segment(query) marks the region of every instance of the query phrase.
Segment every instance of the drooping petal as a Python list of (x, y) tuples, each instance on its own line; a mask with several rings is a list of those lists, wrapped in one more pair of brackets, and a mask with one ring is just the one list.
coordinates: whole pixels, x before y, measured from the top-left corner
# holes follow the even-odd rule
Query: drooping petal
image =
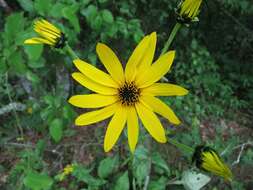
[(125, 72), (126, 81), (130, 82), (134, 80), (136, 72), (136, 69), (138, 65), (139, 65), (141, 60), (146, 52), (146, 50), (148, 47), (150, 39), (150, 36), (148, 35), (144, 37), (137, 46), (130, 57), (126, 65)]
[(106, 44), (98, 43), (96, 47), (96, 50), (100, 60), (103, 64), (107, 70), (110, 74), (113, 79), (120, 84), (122, 84), (124, 81), (124, 74), (123, 70), (122, 65), (119, 60), (115, 53), (107, 46), (105, 45)]
[(52, 46), (56, 43), (55, 42), (42, 38), (38, 37), (35, 37), (28, 39), (23, 42), (26, 44), (47, 44)]
[(97, 110), (85, 113), (77, 117), (75, 121), (75, 125), (79, 126), (83, 126), (92, 124), (106, 119), (113, 115), (115, 112), (117, 106), (116, 105), (118, 104), (113, 104), (104, 108)]
[(113, 96), (97, 94), (90, 94), (86, 95), (75, 95), (71, 97), (68, 101), (71, 104), (77, 107), (82, 108), (97, 108), (106, 106), (114, 103), (118, 100), (117, 96)]
[(105, 152), (106, 152), (110, 151), (117, 141), (125, 125), (127, 118), (127, 110), (123, 108), (120, 104), (118, 104), (117, 109), (108, 126), (106, 132), (104, 142), (104, 148)]
[(148, 105), (153, 111), (159, 114), (167, 119), (172, 123), (177, 125), (180, 124), (180, 121), (171, 108), (164, 103), (159, 99), (155, 97), (151, 96), (142, 96), (141, 99), (144, 103)]
[(142, 89), (142, 94), (157, 96), (182, 96), (188, 94), (188, 90), (180, 86), (172, 84), (166, 83), (156, 83), (152, 85)]
[(89, 78), (98, 83), (107, 86), (117, 88), (118, 86), (118, 85), (111, 77), (111, 76), (100, 70), (88, 63), (79, 59), (75, 59), (73, 62), (79, 71)]
[(155, 114), (148, 108), (143, 104), (141, 103), (137, 103), (135, 107), (136, 107), (137, 112), (144, 126), (150, 134), (154, 139), (161, 143), (165, 143), (167, 141), (164, 128), (163, 127), (161, 123)]
[(175, 51), (169, 51), (163, 55), (153, 64), (147, 69), (145, 70), (139, 70), (138, 72), (143, 74), (136, 75), (136, 83), (139, 88), (143, 88), (151, 85), (157, 81), (168, 72), (173, 62), (175, 55)]
[(130, 149), (132, 153), (135, 151), (135, 147), (136, 147), (138, 141), (139, 131), (138, 119), (136, 111), (134, 107), (129, 107), (128, 111), (127, 120), (127, 127), (128, 141)]
[(154, 33), (151, 33), (150, 37), (150, 41), (147, 49), (146, 50), (146, 51), (141, 61), (140, 60), (140, 64), (138, 70), (142, 71), (145, 70), (152, 64), (155, 52), (156, 47), (157, 37), (156, 32), (152, 32)]
[(92, 80), (81, 73), (77, 72), (76, 72), (72, 74), (72, 77), (79, 83), (85, 87), (97, 93), (105, 95), (116, 95), (118, 92), (119, 91), (115, 88), (102, 85)]

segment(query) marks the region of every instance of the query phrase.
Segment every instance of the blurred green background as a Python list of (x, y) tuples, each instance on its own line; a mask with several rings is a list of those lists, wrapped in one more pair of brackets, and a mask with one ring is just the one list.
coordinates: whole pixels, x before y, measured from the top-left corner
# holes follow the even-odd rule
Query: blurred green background
[[(140, 138), (140, 144), (133, 158), (128, 149), (126, 137), (122, 137), (114, 151), (107, 154), (103, 153), (103, 137), (106, 123), (100, 123), (86, 128), (76, 128), (73, 123), (76, 114), (83, 111), (75, 109), (67, 103), (67, 99), (73, 94), (89, 92), (71, 80), (70, 75), (75, 69), (69, 57), (60, 50), (55, 51), (50, 47), (38, 45), (34, 46), (23, 45), (24, 40), (35, 35), (31, 26), (35, 18), (44, 18), (53, 23), (66, 33), (70, 45), (76, 52), (80, 58), (102, 68), (95, 53), (96, 42), (103, 42), (110, 46), (125, 63), (136, 45), (144, 35), (156, 31), (158, 35), (157, 58), (175, 23), (174, 10), (180, 0), (79, 0), (0, 0), (0, 142), (0, 189), (7, 190), (46, 190), (113, 189), (117, 190), (138, 189), (158, 190), (173, 189), (183, 189), (183, 187), (170, 185), (171, 180), (180, 178), (183, 171), (190, 167), (191, 159), (169, 144), (162, 145), (152, 141), (152, 151), (141, 143), (145, 137)], [(171, 83), (177, 83), (189, 89), (190, 94), (184, 97), (172, 97), (164, 100), (172, 107), (184, 123), (176, 129), (164, 121), (164, 125), (171, 131), (170, 136), (193, 147), (204, 142), (216, 149), (231, 167), (235, 178), (231, 184), (216, 177), (203, 189), (214, 190), (222, 189), (253, 190), (253, 130), (252, 126), (253, 110), (253, 7), (252, 0), (207, 0), (203, 2), (198, 22), (181, 29), (171, 47), (178, 52), (170, 73), (166, 76)], [(66, 165), (75, 163), (75, 171), (61, 181), (58, 176)], [(146, 189), (145, 184), (147, 174), (151, 175)]]

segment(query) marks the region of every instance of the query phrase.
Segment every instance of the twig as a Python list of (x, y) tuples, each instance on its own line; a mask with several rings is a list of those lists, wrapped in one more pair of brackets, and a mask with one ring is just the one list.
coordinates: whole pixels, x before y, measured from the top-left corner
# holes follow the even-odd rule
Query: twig
[(148, 174), (145, 179), (145, 181), (144, 185), (143, 190), (147, 190), (150, 179), (150, 176)]
[(240, 163), (240, 162), (242, 155), (243, 151), (247, 145), (249, 145), (253, 146), (253, 142), (252, 142), (248, 141), (250, 142), (244, 143), (233, 148), (234, 149), (240, 148), (240, 151), (238, 155), (236, 160), (232, 163), (232, 167), (233, 166)]

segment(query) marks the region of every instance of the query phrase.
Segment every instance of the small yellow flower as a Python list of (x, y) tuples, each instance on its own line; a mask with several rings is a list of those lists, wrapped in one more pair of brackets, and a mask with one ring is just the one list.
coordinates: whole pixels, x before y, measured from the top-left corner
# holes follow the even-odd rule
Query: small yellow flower
[(63, 172), (58, 175), (58, 179), (61, 181), (63, 181), (66, 176), (70, 174), (74, 171), (74, 164), (68, 164), (68, 166), (67, 164), (63, 170)]
[(138, 116), (146, 129), (154, 139), (161, 143), (166, 143), (166, 138), (165, 131), (156, 114), (156, 113), (164, 117), (174, 124), (180, 124), (179, 120), (170, 107), (169, 107), (155, 96), (180, 96), (185, 95), (189, 92), (182, 87), (172, 84), (158, 82), (169, 70), (172, 64), (175, 55), (175, 51), (170, 51), (161, 56), (152, 64), (156, 46), (157, 37), (155, 31), (150, 35), (146, 35), (138, 45), (130, 57), (124, 70), (116, 54), (107, 46), (101, 43), (97, 43), (96, 50), (99, 58), (107, 70), (109, 74), (102, 71), (93, 66), (93, 65), (79, 59), (73, 61), (75, 65), (80, 72), (76, 72), (72, 74), (73, 78), (82, 85), (96, 93), (85, 95), (77, 95), (73, 96), (69, 99), (69, 103), (80, 108), (101, 108), (97, 110), (82, 114), (75, 120), (75, 124), (79, 126), (89, 125), (106, 119), (113, 116), (107, 128), (104, 140), (104, 149), (106, 152), (110, 151), (118, 139), (125, 125), (127, 125), (128, 139), (130, 150), (134, 152), (138, 139), (139, 131), (139, 127)]
[(222, 177), (226, 180), (232, 181), (232, 173), (228, 166), (225, 164), (215, 150), (209, 147), (203, 146), (197, 146), (194, 153), (192, 160), (196, 165), (198, 168), (208, 172), (210, 172), (214, 174)]
[(63, 173), (66, 175), (68, 175), (72, 173), (74, 169), (73, 164), (70, 165), (69, 163), (68, 166), (67, 164), (63, 170)]
[(32, 114), (33, 113), (33, 109), (34, 108), (30, 107), (27, 109), (27, 113)]
[(66, 40), (66, 38), (63, 32), (55, 26), (49, 22), (43, 19), (42, 19), (34, 22), (34, 31), (41, 37), (35, 37), (25, 40), (24, 44), (46, 44), (52, 46), (56, 48), (63, 48), (65, 44)]
[(185, 0), (180, 4), (178, 12), (179, 16), (178, 20), (184, 22), (188, 23), (189, 22), (193, 21), (197, 16), (198, 15), (200, 6), (201, 6), (202, 0)]

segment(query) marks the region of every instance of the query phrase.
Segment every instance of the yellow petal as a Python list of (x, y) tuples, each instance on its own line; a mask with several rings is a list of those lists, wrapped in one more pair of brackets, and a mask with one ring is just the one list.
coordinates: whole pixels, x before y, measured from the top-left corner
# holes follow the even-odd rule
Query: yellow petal
[(138, 70), (142, 71), (145, 70), (152, 64), (155, 52), (156, 47), (157, 37), (156, 32), (153, 32), (150, 36), (150, 41), (142, 60), (141, 60)]
[(136, 69), (144, 55), (149, 44), (150, 38), (148, 34), (147, 36), (145, 36), (137, 46), (130, 57), (126, 65), (125, 72), (126, 81), (130, 82), (134, 80), (136, 72)]
[(97, 94), (90, 94), (86, 95), (75, 95), (71, 97), (68, 101), (71, 104), (77, 107), (82, 108), (97, 108), (106, 106), (114, 103), (118, 100), (117, 96), (112, 96)]
[(138, 119), (136, 111), (134, 107), (129, 107), (128, 110), (127, 123), (127, 127), (128, 141), (130, 149), (132, 153), (135, 151), (135, 147), (136, 147), (138, 141), (139, 131)]
[(117, 109), (108, 126), (106, 132), (104, 142), (104, 148), (105, 152), (106, 152), (110, 151), (117, 141), (125, 125), (127, 118), (127, 110), (123, 108), (120, 104), (118, 104)]
[(96, 47), (96, 50), (100, 60), (103, 64), (107, 70), (110, 74), (113, 79), (120, 84), (122, 84), (124, 81), (124, 74), (122, 66), (116, 55), (109, 47), (104, 44), (100, 43), (98, 43)]
[(100, 70), (88, 63), (79, 59), (76, 59), (73, 61), (78, 70), (86, 76), (92, 80), (98, 83), (106, 86), (118, 88), (118, 84), (111, 78), (111, 76)]
[(180, 124), (180, 121), (171, 108), (164, 103), (160, 100), (157, 98), (150, 96), (142, 96), (141, 99), (144, 103), (150, 107), (153, 111), (159, 114), (167, 119), (172, 123), (177, 125)]
[(35, 37), (33, 38), (31, 38), (24, 41), (25, 44), (47, 44), (53, 46), (54, 44), (54, 42), (48, 40), (43, 38)]
[(175, 51), (169, 51), (163, 55), (153, 64), (148, 68), (149, 69), (137, 71), (143, 73), (136, 76), (136, 83), (139, 88), (143, 88), (151, 85), (157, 81), (168, 72), (173, 62), (175, 54)]
[(50, 31), (54, 32), (54, 33), (59, 35), (61, 32), (58, 28), (49, 22), (44, 19), (40, 19), (42, 20), (38, 20), (34, 22), (34, 29), (42, 29), (44, 28)]
[(155, 114), (143, 104), (142, 103), (138, 103), (137, 105), (136, 103), (136, 109), (139, 116), (144, 126), (150, 134), (154, 139), (161, 143), (165, 143), (167, 141), (164, 128), (163, 127), (161, 124), (161, 123)]
[(104, 120), (108, 118), (114, 114), (116, 109), (116, 104), (112, 104), (104, 108), (97, 110), (85, 113), (76, 118), (75, 123), (75, 125), (80, 126), (88, 125)]
[(162, 96), (182, 96), (188, 94), (188, 90), (180, 86), (172, 84), (166, 83), (156, 83), (152, 85), (147, 87), (147, 88), (142, 89), (142, 94), (145, 95)]
[(118, 92), (119, 91), (115, 88), (110, 87), (102, 85), (90, 79), (81, 73), (77, 72), (76, 72), (72, 74), (72, 77), (79, 83), (85, 87), (97, 93), (105, 95), (116, 95)]

